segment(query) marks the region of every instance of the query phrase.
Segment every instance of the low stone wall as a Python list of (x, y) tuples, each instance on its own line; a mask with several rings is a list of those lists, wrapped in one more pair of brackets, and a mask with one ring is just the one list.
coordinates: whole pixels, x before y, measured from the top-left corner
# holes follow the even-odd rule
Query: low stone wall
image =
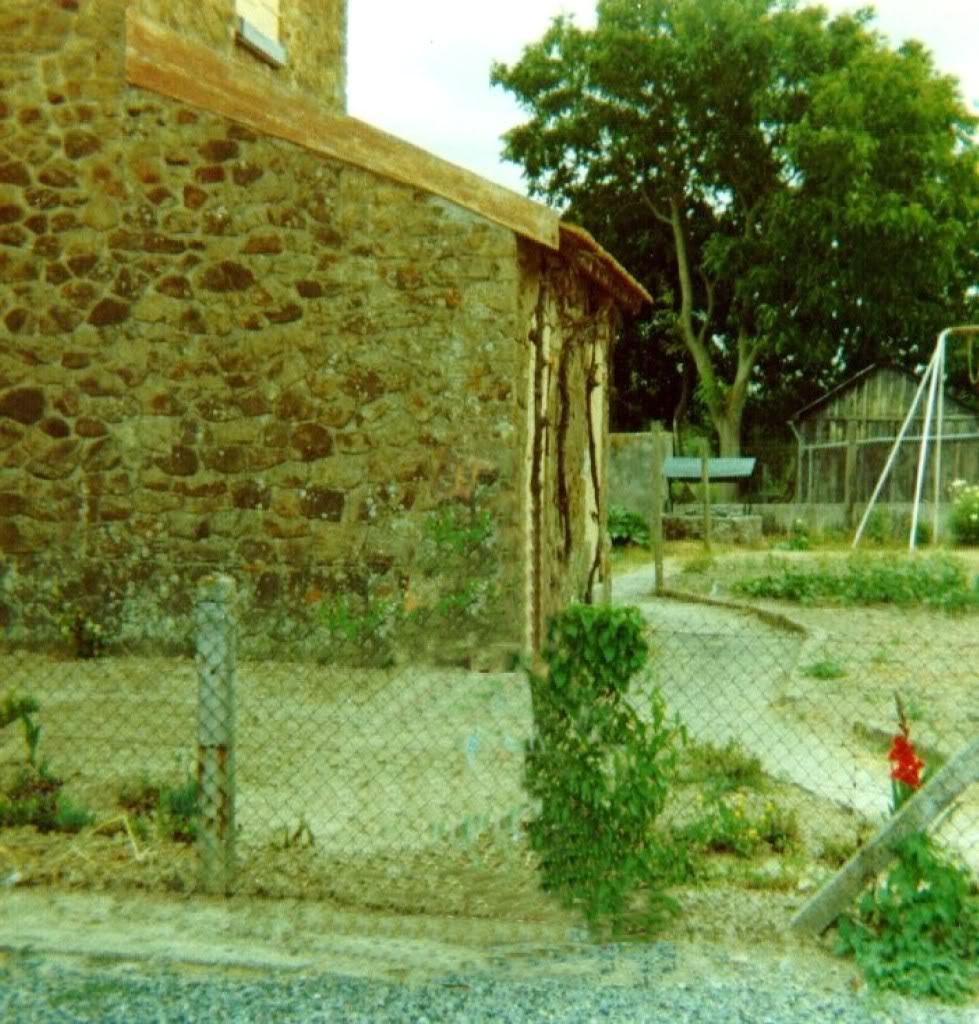
[[(748, 515), (716, 511), (712, 510), (710, 525), (712, 539), (724, 543), (730, 543), (748, 546), (760, 545), (762, 541), (762, 517), (758, 515)], [(700, 539), (703, 537), (704, 522), (702, 509), (664, 515), (663, 520), (664, 539), (669, 540)]]
[[(848, 521), (848, 507), (841, 503), (818, 503), (809, 505), (790, 503), (756, 505), (752, 511), (761, 516), (763, 521), (763, 529), (766, 534), (786, 533), (791, 531), (794, 523), (801, 521), (809, 531), (837, 531), (853, 535), (865, 510), (862, 505), (854, 509), (852, 523)], [(875, 511), (886, 518), (895, 535), (902, 533), (908, 535), (914, 505), (908, 502), (875, 504)], [(919, 520), (932, 526), (934, 511), (932, 503), (923, 501), (920, 506)]]

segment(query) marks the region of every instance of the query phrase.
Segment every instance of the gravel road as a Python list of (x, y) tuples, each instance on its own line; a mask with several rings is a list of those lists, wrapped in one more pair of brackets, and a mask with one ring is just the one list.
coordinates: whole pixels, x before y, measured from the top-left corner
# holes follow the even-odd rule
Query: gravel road
[(856, 985), (852, 967), (815, 949), (763, 947), (748, 949), (702, 943), (664, 941), (632, 945), (589, 945), (581, 941), (529, 940), (517, 928), (507, 941), (488, 941), (487, 924), (456, 922), (453, 940), (416, 936), (422, 929), (403, 919), (373, 920), (368, 935), (356, 920), (329, 920), (312, 905), (240, 902), (170, 901), (136, 895), (112, 899), (97, 894), (0, 891), (0, 1020), (12, 1024), (181, 1022), (188, 1024), (271, 1022), (397, 1022), (401, 1024), (492, 1021), (501, 1024), (644, 1022), (750, 1024), (926, 1024), (966, 1024), (977, 1019), (977, 1007), (957, 1009), (872, 996)]

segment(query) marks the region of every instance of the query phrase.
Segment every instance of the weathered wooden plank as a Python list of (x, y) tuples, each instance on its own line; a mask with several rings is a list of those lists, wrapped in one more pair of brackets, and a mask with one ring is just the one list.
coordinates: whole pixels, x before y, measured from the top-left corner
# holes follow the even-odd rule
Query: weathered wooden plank
[(817, 935), (826, 930), (856, 898), (869, 880), (885, 868), (895, 855), (895, 848), (903, 839), (916, 832), (924, 830), (969, 786), (979, 779), (979, 738), (975, 738), (950, 760), (886, 822), (882, 829), (843, 866), (836, 875), (799, 910), (790, 925), (795, 931)]
[(560, 224), (558, 215), (550, 209), (356, 119), (324, 114), (311, 100), (272, 84), (267, 76), (260, 76), (236, 65), (202, 45), (185, 38), (137, 14), (131, 7), (127, 12), (126, 71), (128, 82), (230, 119), (261, 132), (439, 196), (555, 251), (560, 247)]

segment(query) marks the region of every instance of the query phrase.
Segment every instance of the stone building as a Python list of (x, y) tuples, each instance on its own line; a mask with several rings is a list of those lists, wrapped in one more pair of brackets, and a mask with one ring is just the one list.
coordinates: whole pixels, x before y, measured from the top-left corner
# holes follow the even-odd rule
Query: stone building
[(434, 601), (439, 580), (418, 561), (435, 515), (485, 516), (493, 532), (479, 571), (502, 601), (488, 638), (521, 649), (537, 647), (547, 616), (571, 598), (587, 596), (601, 572), (605, 510), (608, 359), (621, 312), (649, 299), (642, 287), (587, 235), (549, 210), (345, 115), (345, 1), (332, 0), (0, 0), (0, 543), (4, 576), (0, 613), (9, 633), (28, 624), (27, 595), (53, 586), (48, 601), (80, 602), (96, 617), (107, 594), (126, 607), (126, 629), (148, 634), (187, 613), (193, 579), (219, 568), (237, 577), (254, 609), (289, 613), (336, 594), (382, 594), (416, 604)]

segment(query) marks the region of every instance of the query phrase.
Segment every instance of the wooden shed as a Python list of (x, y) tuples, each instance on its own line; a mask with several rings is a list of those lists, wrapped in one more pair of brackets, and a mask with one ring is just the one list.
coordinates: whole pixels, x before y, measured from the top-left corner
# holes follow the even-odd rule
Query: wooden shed
[[(912, 405), (920, 379), (898, 368), (871, 365), (796, 413), (789, 422), (798, 442), (797, 503), (842, 503), (852, 508), (869, 500), (902, 425)], [(943, 490), (955, 478), (979, 479), (979, 414), (946, 391), (943, 397), (941, 482)], [(894, 503), (912, 502), (925, 414), (924, 396), (917, 408), (880, 499)], [(932, 443), (938, 434), (934, 420), (930, 432)]]

